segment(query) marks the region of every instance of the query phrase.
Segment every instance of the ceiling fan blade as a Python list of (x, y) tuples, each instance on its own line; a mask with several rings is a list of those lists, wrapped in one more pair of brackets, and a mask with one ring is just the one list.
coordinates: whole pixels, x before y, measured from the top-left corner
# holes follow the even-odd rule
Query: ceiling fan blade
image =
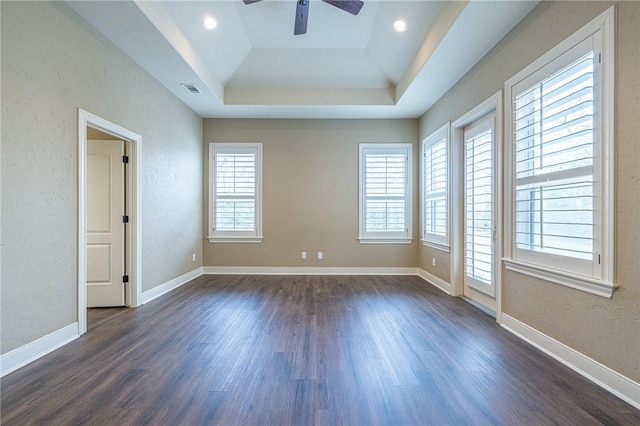
[(325, 2), (354, 15), (357, 15), (360, 11), (364, 4), (364, 2), (359, 0), (322, 0)]
[(307, 30), (307, 26), (309, 7), (309, 0), (298, 0), (296, 8), (296, 14), (294, 30), (294, 35), (306, 34)]
[(243, 3), (249, 5), (247, 4), (251, 4), (262, 1), (263, 0), (243, 0)]

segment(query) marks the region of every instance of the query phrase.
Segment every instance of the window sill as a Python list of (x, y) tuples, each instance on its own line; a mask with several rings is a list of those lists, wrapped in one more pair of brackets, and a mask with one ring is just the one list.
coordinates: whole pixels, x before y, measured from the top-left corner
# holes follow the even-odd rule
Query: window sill
[(448, 253), (450, 253), (450, 246), (448, 245), (443, 244), (435, 242), (424, 240), (422, 240), (422, 245), (428, 247), (442, 251)]
[(358, 239), (361, 244), (410, 244), (413, 242), (413, 238), (407, 238), (409, 239), (403, 238), (365, 238), (359, 237)]
[(507, 270), (515, 272), (571, 288), (606, 298), (611, 298), (616, 288), (615, 284), (602, 281), (587, 277), (551, 269), (540, 266), (511, 259), (503, 259)]
[(209, 243), (261, 243), (263, 238), (261, 237), (208, 237)]

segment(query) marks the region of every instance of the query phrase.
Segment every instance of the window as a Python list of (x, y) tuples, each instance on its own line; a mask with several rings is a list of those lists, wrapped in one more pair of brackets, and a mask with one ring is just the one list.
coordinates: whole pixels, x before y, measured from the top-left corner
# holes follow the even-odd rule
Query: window
[(449, 252), (449, 168), (448, 164), (449, 154), (449, 123), (448, 123), (424, 139), (422, 146), (422, 234), (423, 244)]
[(360, 174), (359, 191), (359, 239), (361, 243), (410, 243), (412, 239), (412, 199), (411, 172), (412, 144), (360, 144), (359, 151)]
[(505, 83), (511, 115), (507, 122), (510, 154), (507, 158), (510, 174), (510, 259), (507, 268), (610, 297), (612, 291), (613, 241), (613, 177), (612, 98), (613, 94), (612, 49), (605, 49), (613, 41), (611, 9), (579, 31), (554, 50)]
[(261, 178), (262, 144), (234, 143), (210, 143), (210, 173), (209, 242), (260, 242), (262, 238), (261, 229)]

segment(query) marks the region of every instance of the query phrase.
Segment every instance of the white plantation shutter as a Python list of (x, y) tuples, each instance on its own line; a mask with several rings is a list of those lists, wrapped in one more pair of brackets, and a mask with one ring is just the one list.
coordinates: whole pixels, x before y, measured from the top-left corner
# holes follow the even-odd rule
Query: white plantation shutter
[(379, 155), (371, 154), (366, 156), (365, 163), (366, 173), (365, 188), (365, 228), (366, 232), (377, 231), (403, 231), (405, 227), (405, 156), (401, 154), (395, 154)]
[(256, 159), (255, 153), (217, 153), (215, 159), (216, 180), (215, 191), (216, 198), (215, 207), (215, 230), (222, 231), (238, 230), (249, 231), (255, 230)]
[(494, 186), (494, 178), (493, 174), (494, 164), (494, 141), (493, 116), (484, 119), (465, 131), (465, 171), (465, 208), (464, 249), (465, 283), (484, 292), (491, 292), (493, 288), (494, 228), (494, 215), (495, 207), (493, 190)]
[(422, 165), (423, 189), (423, 241), (448, 246), (448, 138), (449, 129), (447, 125), (430, 136), (423, 142), (423, 161)]
[(410, 144), (385, 145), (379, 144), (361, 144), (361, 201), (361, 224), (360, 239), (404, 239), (409, 238), (410, 220), (410, 181), (409, 166)]
[(515, 190), (513, 224), (513, 242), (517, 258), (542, 263), (550, 262), (549, 255), (557, 256), (552, 265), (577, 273), (591, 275), (595, 253), (594, 240), (594, 202), (595, 108), (594, 53), (589, 42), (583, 42), (569, 52), (570, 63), (554, 67), (558, 71), (537, 78), (533, 85), (530, 81), (519, 84), (512, 96), (513, 165)]
[(261, 144), (221, 144), (215, 143), (210, 145), (211, 155), (211, 226), (210, 239), (260, 238), (260, 178)]

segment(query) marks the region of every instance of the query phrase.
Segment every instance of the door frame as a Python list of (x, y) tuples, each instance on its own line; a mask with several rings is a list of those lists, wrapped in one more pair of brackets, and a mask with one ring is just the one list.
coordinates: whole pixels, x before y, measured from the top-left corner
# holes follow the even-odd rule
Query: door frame
[(78, 260), (77, 264), (78, 272), (78, 290), (77, 294), (78, 316), (78, 334), (81, 335), (87, 332), (87, 302), (86, 297), (87, 257), (86, 253), (87, 211), (86, 183), (87, 177), (87, 126), (111, 135), (128, 143), (129, 169), (127, 175), (126, 189), (129, 220), (129, 231), (126, 236), (127, 258), (129, 281), (125, 295), (126, 306), (135, 307), (142, 305), (142, 283), (141, 274), (142, 270), (141, 195), (141, 178), (142, 174), (141, 159), (142, 137), (136, 133), (91, 113), (79, 108), (78, 113)]
[[(495, 112), (495, 156), (494, 160), (495, 168), (495, 224), (496, 228), (495, 267), (496, 321), (501, 324), (502, 318), (502, 268), (503, 246), (503, 173), (503, 94), (500, 90), (456, 120), (452, 124), (452, 137), (453, 147), (451, 164), (464, 164), (464, 128), (488, 114)], [(453, 296), (463, 296), (464, 286), (464, 201), (462, 196), (452, 197), (452, 228), (450, 273)], [(464, 194), (464, 168), (460, 167), (452, 172), (452, 194)]]

